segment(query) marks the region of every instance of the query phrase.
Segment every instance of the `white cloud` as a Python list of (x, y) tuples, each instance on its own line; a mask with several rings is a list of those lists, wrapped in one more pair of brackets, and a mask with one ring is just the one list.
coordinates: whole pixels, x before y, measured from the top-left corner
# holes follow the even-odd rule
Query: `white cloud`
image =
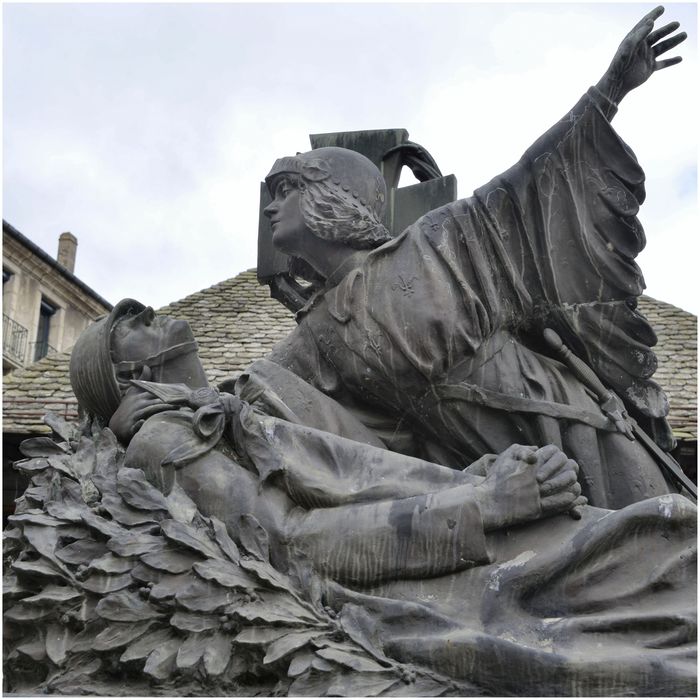
[[(561, 116), (604, 71), (625, 31), (648, 9), (649, 5), (401, 4), (390, 5), (78, 4), (5, 6), (4, 217), (52, 254), (60, 231), (70, 230), (80, 238), (76, 273), (111, 302), (129, 294), (160, 306), (255, 265), (259, 183), (276, 157), (308, 149), (308, 133), (403, 126), (435, 156), (443, 171), (457, 174), (462, 196), (512, 164), (538, 135)], [(693, 310), (696, 296), (682, 280), (694, 279), (695, 243), (690, 240), (697, 228), (696, 196), (682, 187), (683, 175), (696, 164), (698, 105), (694, 85), (697, 79), (695, 8), (689, 5), (667, 6), (667, 18), (682, 17), (691, 37), (682, 49), (684, 64), (661, 73), (625, 101), (614, 125), (637, 154), (648, 175), (648, 200), (641, 213), (650, 244), (641, 259), (651, 294)]]

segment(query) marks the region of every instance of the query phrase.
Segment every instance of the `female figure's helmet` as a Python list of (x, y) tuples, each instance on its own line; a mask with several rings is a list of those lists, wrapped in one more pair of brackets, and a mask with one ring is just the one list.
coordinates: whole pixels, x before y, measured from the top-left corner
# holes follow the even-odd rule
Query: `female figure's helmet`
[(95, 322), (83, 331), (71, 352), (70, 367), (70, 381), (80, 407), (91, 415), (108, 421), (119, 406), (121, 399), (121, 392), (116, 376), (111, 354), (111, 334), (118, 321), (126, 315), (141, 313), (146, 307), (139, 302), (132, 299), (124, 299), (114, 306), (110, 313)]
[(305, 222), (309, 230), (321, 239), (339, 242), (358, 249), (375, 248), (393, 238), (383, 223), (386, 207), (387, 191), (384, 179), (380, 171), (369, 159), (357, 152), (339, 147), (325, 147), (277, 160), (265, 180), (272, 194), (273, 183), (279, 175), (290, 175), (296, 178), (301, 195), (300, 203)]

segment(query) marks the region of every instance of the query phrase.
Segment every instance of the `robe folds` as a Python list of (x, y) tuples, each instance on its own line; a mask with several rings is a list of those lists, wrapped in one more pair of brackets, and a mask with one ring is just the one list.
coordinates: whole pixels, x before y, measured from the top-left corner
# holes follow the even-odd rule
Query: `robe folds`
[(655, 334), (635, 305), (645, 283), (634, 259), (645, 245), (644, 232), (636, 216), (644, 195), (644, 174), (630, 149), (613, 130), (608, 119), (614, 110), (592, 87), (569, 113), (541, 137), (513, 167), (466, 198), (426, 214), (396, 238), (369, 253), (355, 253), (327, 280), (326, 286), (298, 314), (298, 327), (266, 358), (291, 371), (348, 408), (390, 448), (453, 467), (465, 466), (485, 453), (497, 453), (514, 443), (534, 445), (555, 444), (580, 463), (584, 493), (595, 506), (616, 508), (669, 491), (660, 470), (644, 448), (617, 432), (590, 392), (546, 346), (542, 331), (550, 327), (623, 399), (627, 409), (666, 450), (672, 446), (666, 396), (650, 378), (656, 369)]
[[(681, 495), (669, 494), (641, 501), (616, 511), (584, 506), (581, 521), (564, 514), (498, 530), (484, 530), (479, 487), (485, 477), (434, 464), (290, 421), (315, 394), (300, 383), (297, 406), (285, 406), (269, 387), (251, 384), (242, 392), (257, 397), (257, 409), (246, 404), (231, 428), (236, 441), (220, 445), (176, 470), (161, 467), (162, 458), (176, 445), (192, 440), (192, 412), (165, 412), (149, 418), (128, 447), (125, 465), (144, 469), (147, 477), (167, 494), (176, 479), (204, 515), (220, 517), (235, 539), (240, 516), (252, 513), (270, 535), (271, 561), (280, 572), (313, 570), (325, 603), (342, 616), (349, 616), (387, 657), (437, 672), (462, 684), (471, 684), (476, 695), (695, 695), (696, 507)], [(275, 404), (285, 419), (258, 409)], [(330, 423), (343, 419), (344, 409), (340, 407)]]

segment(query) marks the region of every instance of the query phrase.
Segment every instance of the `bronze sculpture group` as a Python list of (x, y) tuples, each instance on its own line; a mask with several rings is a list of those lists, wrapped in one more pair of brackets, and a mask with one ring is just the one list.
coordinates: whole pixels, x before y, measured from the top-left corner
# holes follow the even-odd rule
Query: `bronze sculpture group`
[[(634, 258), (645, 242), (636, 214), (644, 196), (643, 171), (609, 123), (622, 97), (656, 71), (681, 59), (656, 59), (685, 38), (674, 22), (654, 31), (657, 7), (627, 35), (605, 76), (509, 170), (469, 197), (431, 212), (394, 238), (382, 224), (387, 190), (376, 166), (353, 151), (326, 147), (276, 161), (268, 177), (273, 241), (314, 284), (315, 293), (297, 316), (298, 328), (224, 392), (208, 385), (189, 326), (127, 298), (83, 334), (71, 356), (71, 382), (86, 419), (81, 430), (53, 421), (64, 442), (35, 441), (25, 447), (33, 482), (11, 523), (8, 552), (12, 560), (7, 665), (34, 657), (41, 670), (21, 667), (10, 674), (12, 689), (111, 694), (162, 694), (419, 695), (689, 695), (695, 693), (695, 507), (627, 428), (631, 418), (667, 450), (670, 438), (665, 397), (654, 381), (653, 330), (635, 308), (644, 283)], [(615, 393), (613, 404), (600, 406), (580, 375), (551, 352), (544, 338), (554, 329)]]

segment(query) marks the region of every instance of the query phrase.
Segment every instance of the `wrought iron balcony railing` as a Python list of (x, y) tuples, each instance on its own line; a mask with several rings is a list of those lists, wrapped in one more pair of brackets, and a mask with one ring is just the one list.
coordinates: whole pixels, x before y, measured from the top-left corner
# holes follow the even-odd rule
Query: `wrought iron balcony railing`
[(25, 361), (27, 346), (28, 331), (25, 327), (3, 314), (3, 356), (22, 367)]

